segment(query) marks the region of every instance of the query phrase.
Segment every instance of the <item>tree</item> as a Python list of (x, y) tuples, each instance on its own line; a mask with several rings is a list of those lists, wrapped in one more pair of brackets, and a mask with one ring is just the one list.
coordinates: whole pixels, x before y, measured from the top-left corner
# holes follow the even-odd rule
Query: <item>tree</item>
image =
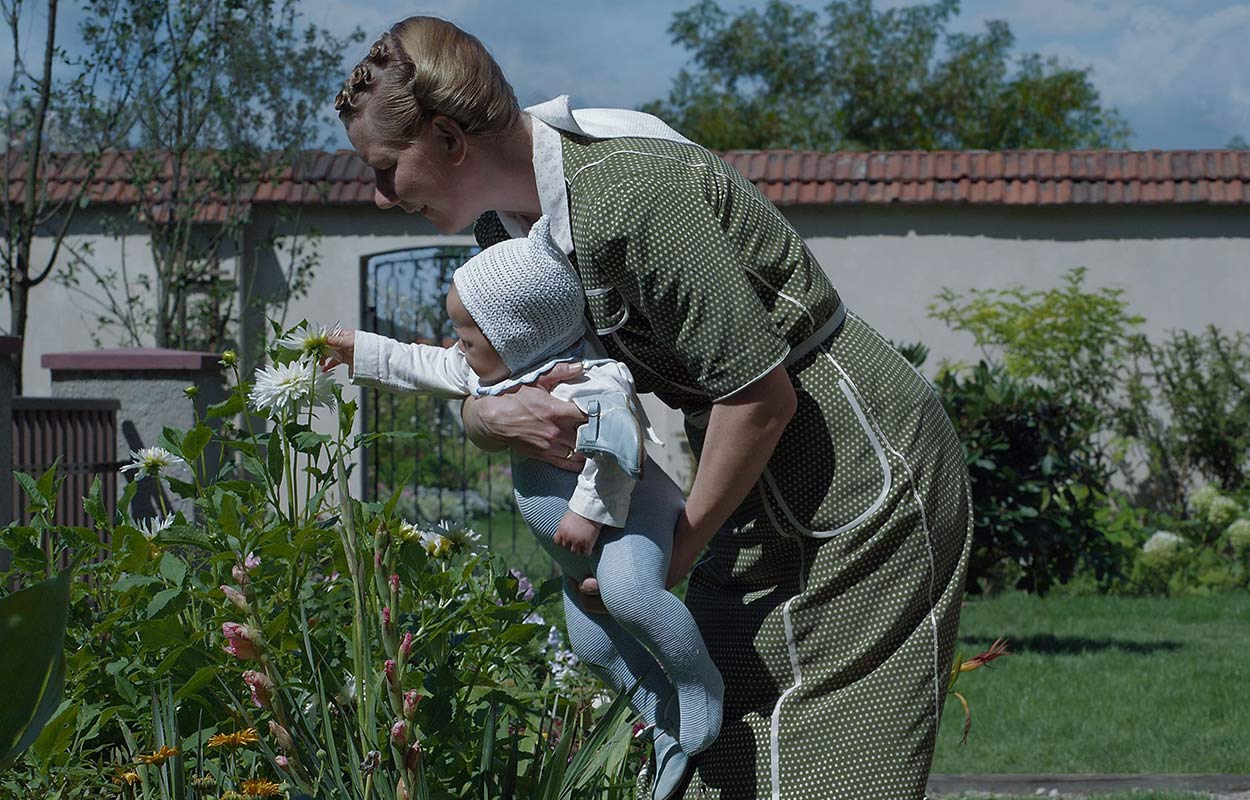
[[(107, 88), (98, 87), (102, 65), (88, 58), (69, 63), (57, 43), (58, 0), (48, 0), (40, 63), (33, 73), (23, 59), (24, 33), (32, 27), (20, 0), (0, 0), (0, 6), (12, 50), (11, 75), (3, 108), (4, 156), (0, 169), (0, 211), (3, 215), (4, 234), (0, 244), (0, 261), (3, 265), (2, 285), (10, 304), (10, 334), (21, 337), (25, 335), (32, 290), (56, 274), (55, 267), (67, 267), (64, 258), (70, 226), (78, 209), (86, 203), (86, 190), (99, 167), (101, 151), (115, 142), (127, 125), (125, 113), (133, 86), (133, 77), (122, 75)], [(138, 48), (125, 22), (106, 14), (101, 17), (98, 38), (101, 50), (134, 58)], [(49, 177), (72, 170), (81, 180), (56, 192), (49, 191)], [(16, 360), (17, 392), (21, 393), (23, 356), (19, 350)], [(41, 237), (50, 243), (45, 253), (35, 254), (34, 242)], [(67, 80), (57, 78), (58, 67), (69, 67), (74, 76)]]
[(1250, 143), (1242, 135), (1234, 135), (1226, 145), (1224, 149), (1235, 150), (1250, 150)]
[[(364, 38), (359, 29), (343, 41), (314, 26), (302, 28), (296, 0), (86, 0), (95, 20), (114, 4), (134, 28), (144, 52), (141, 63), (134, 53), (112, 58), (103, 29), (93, 22), (83, 29), (87, 47), (116, 77), (140, 72), (133, 103), (135, 115), (124, 157), (125, 175), (135, 199), (130, 218), (117, 221), (114, 233), (121, 238), (137, 228), (147, 237), (154, 271), (131, 272), (124, 263), (108, 269), (83, 258), (83, 267), (94, 279), (96, 291), (82, 293), (98, 302), (100, 324), (119, 329), (123, 341), (137, 345), (151, 341), (161, 347), (219, 349), (233, 342), (233, 327), (246, 312), (248, 287), (239, 287), (244, 261), (273, 254), (279, 237), (274, 228), (257, 236), (251, 200), (261, 182), (282, 180), (298, 172), (304, 154), (326, 136), (325, 122), (348, 44)], [(316, 261), (305, 244), (293, 247), (289, 236), (285, 244), (289, 289), (304, 285)]]
[(1088, 69), (1068, 68), (1054, 58), (1032, 53), (1013, 57), (1014, 38), (1006, 22), (990, 21), (982, 34), (948, 33), (947, 26), (960, 9), (957, 0), (878, 11), (871, 0), (838, 0), (827, 5), (824, 17), (782, 0), (771, 0), (763, 10), (747, 9), (730, 17), (714, 0), (704, 0), (675, 15), (669, 29), (675, 43), (692, 52), (694, 65), (678, 73), (667, 99), (646, 104), (643, 109), (663, 117), (692, 139), (715, 149), (981, 149), (1114, 147), (1125, 144), (1129, 129), (1114, 110), (1104, 109)]

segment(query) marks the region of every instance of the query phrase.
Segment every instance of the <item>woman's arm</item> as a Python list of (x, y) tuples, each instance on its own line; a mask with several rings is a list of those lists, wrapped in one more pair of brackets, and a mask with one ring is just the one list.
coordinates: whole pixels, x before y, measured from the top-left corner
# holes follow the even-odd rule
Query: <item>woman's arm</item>
[(573, 451), (577, 428), (588, 419), (574, 403), (561, 401), (551, 396), (550, 389), (556, 385), (579, 377), (583, 371), (580, 363), (558, 364), (533, 385), (520, 386), (517, 390), (497, 396), (469, 398), (462, 407), (462, 417), (467, 435), (473, 443), (483, 450), (496, 451), (511, 448), (522, 456), (537, 458), (569, 471), (580, 471), (586, 459)]
[(713, 405), (693, 486), (675, 533), (667, 584), (671, 588), (689, 573), (698, 556), (758, 481), (784, 430), (796, 411), (797, 400), (792, 383), (783, 366), (778, 366), (762, 378)]

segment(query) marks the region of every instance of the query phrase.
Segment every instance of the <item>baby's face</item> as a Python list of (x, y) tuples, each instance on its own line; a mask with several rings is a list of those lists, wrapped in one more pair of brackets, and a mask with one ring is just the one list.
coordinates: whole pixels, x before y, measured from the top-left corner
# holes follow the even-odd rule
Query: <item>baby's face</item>
[(486, 338), (463, 304), (453, 283), (446, 299), (446, 308), (458, 340), (458, 346), (465, 355), (466, 361), (485, 386), (509, 377), (510, 371), (498, 353)]

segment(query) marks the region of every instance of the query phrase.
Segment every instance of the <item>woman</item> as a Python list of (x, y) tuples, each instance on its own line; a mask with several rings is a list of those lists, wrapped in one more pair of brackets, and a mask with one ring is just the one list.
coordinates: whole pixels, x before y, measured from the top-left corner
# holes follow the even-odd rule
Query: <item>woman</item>
[[(709, 553), (690, 574), (687, 601), (725, 683), (724, 725), (718, 742), (701, 756), (687, 798), (923, 798), (952, 655), (971, 533), (968, 487), (962, 451), (942, 407), (927, 382), (866, 323), (848, 310), (798, 235), (758, 190), (720, 159), (649, 116), (626, 111), (571, 112), (564, 97), (521, 112), (501, 70), (477, 40), (442, 20), (415, 16), (392, 27), (356, 68), (335, 102), (357, 154), (376, 172), (377, 205), (420, 213), (446, 234), (474, 225), (481, 246), (521, 235), (543, 213), (551, 217), (553, 237), (574, 263), (587, 298), (589, 321), (610, 355), (630, 365), (639, 386), (682, 412), (699, 467), (675, 534), (669, 585), (685, 578), (706, 546)], [(465, 421), (475, 441), (578, 469), (573, 432), (585, 417), (534, 386), (466, 404)]]

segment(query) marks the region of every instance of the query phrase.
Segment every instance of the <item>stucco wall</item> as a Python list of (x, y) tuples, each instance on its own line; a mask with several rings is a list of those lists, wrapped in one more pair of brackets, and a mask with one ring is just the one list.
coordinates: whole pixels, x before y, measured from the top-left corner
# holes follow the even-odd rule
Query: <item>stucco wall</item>
[[(929, 372), (944, 358), (967, 360), (977, 355), (968, 335), (952, 333), (925, 311), (941, 287), (963, 290), (1020, 284), (1036, 288), (1055, 286), (1070, 267), (1088, 267), (1088, 285), (1122, 287), (1133, 311), (1147, 317), (1147, 333), (1158, 334), (1170, 328), (1200, 329), (1211, 322), (1227, 330), (1250, 330), (1250, 215), (1242, 208), (1166, 205), (1119, 207), (1014, 208), (973, 206), (795, 207), (784, 209), (851, 308), (896, 342), (924, 341), (931, 349)], [(360, 325), (362, 257), (404, 248), (472, 242), (468, 236), (441, 237), (422, 219), (394, 210), (357, 208), (303, 209), (299, 224), (320, 230), (319, 265), (307, 298), (291, 303), (285, 318)], [(48, 395), (50, 377), (38, 364), (41, 353), (90, 349), (95, 328), (93, 304), (100, 294), (80, 270), (77, 288), (47, 283), (33, 291), (24, 374), (27, 394)], [(120, 242), (103, 232), (89, 213), (76, 226), (70, 245), (80, 252), (89, 245), (92, 259), (104, 269), (139, 271), (151, 269), (146, 240), (139, 231)], [(255, 296), (281, 296), (286, 256), (279, 252), (259, 258), (246, 278)], [(259, 210), (254, 229), (292, 229), (269, 209)], [(689, 458), (677, 447), (661, 451), (666, 469), (684, 471)], [(666, 439), (680, 438), (677, 416), (658, 414), (656, 421)], [(114, 334), (97, 332), (106, 346), (118, 343)], [(8, 305), (0, 311), (0, 326), (8, 326)], [(248, 327), (260, 324), (255, 314)]]

